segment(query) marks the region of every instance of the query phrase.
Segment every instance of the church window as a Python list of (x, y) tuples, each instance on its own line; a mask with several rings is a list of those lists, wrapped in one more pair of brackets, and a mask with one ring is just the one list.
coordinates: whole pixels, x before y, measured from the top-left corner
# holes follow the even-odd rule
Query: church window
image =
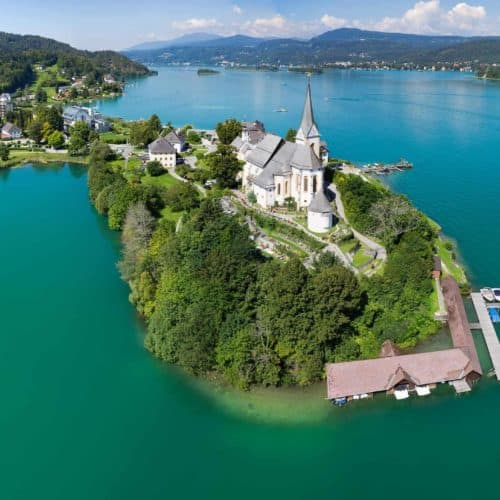
[(306, 191), (307, 193), (308, 189), (308, 178), (306, 177), (304, 177), (304, 191)]
[(284, 192), (285, 195), (288, 195), (288, 190), (289, 192), (288, 185), (288, 181), (285, 181), (285, 185)]
[(281, 195), (281, 184), (277, 184), (277, 194), (280, 195)]
[(313, 176), (313, 193), (316, 193), (317, 191), (317, 176), (315, 176), (317, 175)]

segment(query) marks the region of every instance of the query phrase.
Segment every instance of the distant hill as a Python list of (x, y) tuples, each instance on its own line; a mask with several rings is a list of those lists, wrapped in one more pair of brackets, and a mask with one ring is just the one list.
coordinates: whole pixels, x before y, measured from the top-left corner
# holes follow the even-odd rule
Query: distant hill
[(126, 49), (124, 52), (128, 52), (163, 49), (170, 47), (191, 45), (216, 40), (222, 38), (221, 36), (214, 34), (200, 32), (198, 33), (187, 34), (177, 38), (169, 40), (145, 42)]
[(110, 74), (117, 78), (132, 76), (146, 75), (151, 73), (145, 66), (113, 51), (100, 51), (94, 52), (78, 50), (67, 44), (38, 36), (26, 35), (18, 35), (0, 32), (0, 92), (10, 92), (30, 84), (34, 81), (35, 75), (33, 68), (34, 63), (46, 66), (58, 65), (59, 69), (63, 71), (67, 77), (88, 75), (99, 79), (106, 74)]
[(240, 35), (193, 43), (161, 50), (150, 50), (140, 54), (128, 53), (133, 59), (169, 63), (215, 64), (224, 60), (239, 64), (258, 65), (263, 64), (280, 65), (324, 65), (348, 60), (355, 63), (378, 62), (399, 63), (416, 62), (428, 64), (444, 60), (457, 61), (465, 61), (476, 60), (483, 63), (500, 62), (498, 55), (499, 37), (471, 38), (456, 36), (431, 36), (397, 33), (388, 33), (362, 30), (350, 28), (342, 28), (324, 33), (309, 40), (290, 39), (261, 39)]

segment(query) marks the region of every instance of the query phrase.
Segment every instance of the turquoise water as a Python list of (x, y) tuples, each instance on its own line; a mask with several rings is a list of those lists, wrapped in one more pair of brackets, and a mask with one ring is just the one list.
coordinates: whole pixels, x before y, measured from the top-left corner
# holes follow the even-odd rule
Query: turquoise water
[[(230, 415), (194, 387), (184, 376), (151, 358), (142, 347), (143, 328), (127, 300), (128, 291), (116, 269), (120, 242), (88, 203), (84, 168), (68, 166), (0, 171), (0, 305), (1, 309), (0, 360), (0, 498), (6, 500), (155, 499), (356, 498), (470, 498), (474, 495), (497, 497), (500, 407), (497, 382), (485, 378), (470, 395), (458, 398), (445, 386), (428, 398), (415, 398), (401, 403), (384, 397), (330, 412), (323, 420), (284, 425), (258, 423)], [(324, 101), (331, 111), (318, 108), (318, 121), (335, 154), (363, 161), (389, 161), (404, 154), (417, 164), (414, 171), (389, 180), (397, 189), (407, 193), (457, 240), (477, 284), (500, 282), (500, 267), (495, 262), (497, 243), (498, 148), (500, 107), (500, 88), (465, 76), (450, 74), (357, 73), (316, 76), (313, 89), (318, 105)], [(267, 126), (281, 132), (296, 121), (295, 105), (301, 106), (304, 80), (296, 75), (233, 73), (206, 92), (215, 102), (242, 91), (240, 107), (229, 110), (236, 116), (260, 117), (261, 110), (287, 105), (289, 114), (266, 114)], [(119, 101), (102, 104), (107, 113), (147, 116), (156, 98), (163, 120), (190, 121), (204, 128), (225, 115), (223, 110), (196, 113), (196, 104), (186, 105), (183, 120), (172, 81), (183, 77), (187, 96), (204, 103), (202, 90), (192, 91), (196, 78), (185, 70), (163, 70), (160, 77), (143, 81)], [(275, 105), (270, 96), (274, 87), (291, 97)], [(322, 101), (321, 91), (343, 99)], [(195, 85), (211, 87), (219, 76)], [(299, 397), (294, 412), (306, 411)], [(151, 84), (160, 94), (151, 98)]]

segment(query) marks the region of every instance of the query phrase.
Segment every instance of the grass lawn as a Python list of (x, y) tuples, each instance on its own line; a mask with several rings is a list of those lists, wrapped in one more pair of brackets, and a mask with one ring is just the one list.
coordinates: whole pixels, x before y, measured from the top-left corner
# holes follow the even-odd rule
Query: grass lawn
[(339, 244), (340, 249), (345, 253), (349, 253), (355, 250), (360, 246), (359, 241), (353, 238), (348, 240), (344, 241)]
[(54, 163), (71, 163), (88, 164), (88, 157), (74, 157), (67, 154), (52, 153), (48, 153), (40, 151), (14, 150), (10, 151), (9, 159), (5, 162), (0, 161), (0, 168), (11, 167), (31, 163), (43, 164)]
[(373, 258), (372, 256), (367, 254), (366, 249), (362, 247), (354, 254), (353, 259), (353, 264), (356, 268), (360, 268), (369, 263)]
[(153, 177), (148, 174), (142, 177), (142, 182), (145, 184), (161, 186), (166, 187), (170, 187), (178, 184), (181, 182), (167, 173), (160, 176)]
[(99, 138), (100, 140), (109, 144), (126, 144), (127, 138), (128, 137), (124, 134), (117, 133), (113, 132), (108, 132), (100, 134)]
[(464, 271), (461, 266), (457, 264), (453, 257), (453, 251), (446, 248), (445, 243), (440, 237), (435, 243), (437, 253), (441, 260), (444, 266), (444, 272), (451, 275), (459, 284), (463, 284), (467, 283), (467, 279)]
[(167, 206), (161, 211), (161, 215), (162, 219), (173, 221), (176, 224), (183, 214), (183, 212), (176, 212), (172, 211), (171, 207)]

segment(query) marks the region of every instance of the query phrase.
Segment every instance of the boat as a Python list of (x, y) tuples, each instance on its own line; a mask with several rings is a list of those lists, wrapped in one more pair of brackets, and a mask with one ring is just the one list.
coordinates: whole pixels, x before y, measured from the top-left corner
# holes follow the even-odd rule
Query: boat
[(482, 297), (485, 301), (490, 302), (495, 302), (496, 300), (495, 295), (492, 289), (490, 288), (482, 288), (480, 291)]
[(337, 406), (342, 407), (346, 405), (347, 403), (347, 398), (345, 397), (341, 397), (343, 398), (336, 398), (333, 402), (334, 405)]
[(288, 112), (288, 109), (284, 108), (279, 108), (275, 110), (275, 112), (280, 113), (284, 113)]
[(496, 302), (500, 302), (500, 288), (492, 288), (492, 293), (493, 291), (494, 298)]

